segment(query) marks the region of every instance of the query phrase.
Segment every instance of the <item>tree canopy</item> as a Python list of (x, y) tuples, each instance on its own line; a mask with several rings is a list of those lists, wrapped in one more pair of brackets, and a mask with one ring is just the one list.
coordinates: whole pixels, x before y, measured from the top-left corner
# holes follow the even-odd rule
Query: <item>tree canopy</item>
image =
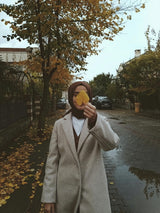
[(153, 46), (150, 38), (149, 27), (146, 32), (146, 36), (148, 43), (148, 48), (145, 53), (140, 56), (135, 58), (124, 64), (123, 63), (123, 68), (118, 74), (119, 79), (120, 77), (121, 84), (125, 90), (127, 95), (128, 94), (129, 94), (138, 98), (141, 99), (142, 96), (147, 95), (149, 99), (149, 96), (154, 96), (158, 102), (160, 90), (160, 55), (159, 40), (160, 42), (159, 35), (156, 42), (156, 46)]
[[(97, 53), (98, 44), (104, 39), (113, 40), (113, 37), (119, 33), (123, 28), (123, 23), (129, 15), (125, 12), (128, 8), (121, 5), (121, 1), (116, 1), (108, 0), (110, 1), (89, 0), (85, 1), (79, 0), (72, 1), (68, 0), (38, 0), (34, 1), (28, 0), (18, 0), (15, 5), (9, 5), (1, 4), (1, 9), (7, 14), (13, 18), (13, 21), (5, 21), (5, 24), (9, 24), (12, 30), (12, 34), (5, 37), (9, 40), (15, 38), (16, 38), (20, 41), (25, 38), (30, 44), (37, 44), (40, 48), (40, 55), (44, 63), (46, 63), (48, 69), (50, 64), (49, 57), (54, 56), (56, 57), (55, 64), (59, 64), (61, 60), (65, 61), (65, 66), (76, 72), (85, 67), (85, 59), (88, 55)], [(50, 77), (56, 69), (50, 69), (52, 70), (47, 69)], [(140, 7), (144, 7), (143, 3)], [(137, 11), (139, 11), (136, 7)]]
[[(12, 34), (5, 37), (8, 41), (11, 39), (16, 38), (20, 41), (25, 38), (30, 44), (37, 44), (40, 50), (35, 54), (39, 55), (41, 63), (41, 71), (43, 76), (44, 84), (41, 112), (40, 115), (41, 124), (39, 128), (44, 127), (44, 120), (47, 110), (47, 102), (49, 94), (49, 83), (54, 73), (58, 71), (61, 72), (61, 68), (63, 67), (63, 72), (69, 70), (69, 72), (77, 72), (81, 70), (85, 70), (86, 60), (87, 56), (98, 53), (98, 46), (104, 39), (113, 40), (114, 36), (118, 34), (123, 29), (126, 19), (130, 19), (130, 15), (127, 14), (128, 7), (122, 5), (120, 0), (115, 1), (111, 0), (106, 1), (102, 0), (74, 0), (76, 1), (66, 0), (19, 0), (13, 5), (0, 4), (0, 9), (13, 18), (13, 21), (2, 20), (5, 24), (9, 24), (12, 30)], [(140, 8), (145, 8), (144, 4), (139, 5), (137, 9), (135, 5), (133, 7), (137, 13)]]
[(105, 74), (104, 73), (100, 74), (95, 77), (94, 78), (93, 80), (88, 83), (91, 85), (93, 93), (93, 97), (94, 96), (98, 95), (103, 96), (107, 95), (107, 89), (108, 87), (111, 83), (113, 79), (113, 76), (108, 73), (109, 74)]
[(121, 82), (124, 86), (127, 92), (129, 93), (134, 92), (134, 94), (140, 94), (145, 93), (149, 95), (154, 94), (160, 87), (160, 59), (159, 55), (156, 54), (156, 52), (146, 52), (146, 53), (137, 58), (136, 58), (129, 63), (130, 64), (123, 65), (123, 69), (119, 74), (120, 79), (121, 77)]

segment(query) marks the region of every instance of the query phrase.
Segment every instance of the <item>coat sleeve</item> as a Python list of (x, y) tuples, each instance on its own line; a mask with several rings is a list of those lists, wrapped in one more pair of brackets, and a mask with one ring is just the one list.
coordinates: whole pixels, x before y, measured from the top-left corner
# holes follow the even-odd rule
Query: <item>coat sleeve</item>
[(98, 114), (97, 116), (97, 120), (95, 126), (91, 129), (89, 131), (97, 140), (102, 149), (105, 151), (111, 150), (118, 146), (119, 141), (119, 137), (118, 136), (112, 129), (109, 123), (105, 118)]
[(58, 147), (58, 143), (57, 145), (58, 138), (56, 128), (56, 122), (55, 124), (52, 133), (52, 134), (49, 147), (49, 152), (46, 163), (45, 171), (45, 175), (43, 184), (43, 188), (42, 193), (41, 202), (46, 203), (56, 203), (56, 183), (58, 164), (59, 160)]

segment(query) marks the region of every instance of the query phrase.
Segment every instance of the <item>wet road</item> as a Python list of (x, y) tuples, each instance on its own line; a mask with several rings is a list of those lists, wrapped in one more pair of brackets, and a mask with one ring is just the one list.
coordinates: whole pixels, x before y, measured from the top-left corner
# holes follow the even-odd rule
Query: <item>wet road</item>
[[(160, 203), (159, 205), (160, 197), (160, 121), (158, 120), (138, 115), (133, 112), (121, 110), (100, 110), (99, 113), (107, 117), (112, 127), (118, 134), (120, 138), (120, 143), (118, 149), (107, 152), (104, 153), (104, 162), (107, 171), (108, 165), (112, 168), (113, 183), (122, 201), (119, 205), (123, 203), (127, 210), (123, 211), (123, 206), (120, 211), (116, 210), (111, 212), (116, 213), (124, 212), (129, 213), (160, 213)], [(112, 199), (111, 195), (111, 202), (113, 205)]]

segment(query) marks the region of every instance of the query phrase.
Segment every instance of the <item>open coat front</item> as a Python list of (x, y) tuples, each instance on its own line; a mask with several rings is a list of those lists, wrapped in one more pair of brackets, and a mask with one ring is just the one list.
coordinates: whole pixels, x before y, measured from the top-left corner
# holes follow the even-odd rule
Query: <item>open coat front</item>
[(96, 124), (92, 129), (88, 130), (88, 119), (85, 120), (80, 137), (77, 150), (76, 151), (71, 117), (71, 113), (55, 122), (50, 143), (48, 159), (47, 160), (42, 196), (42, 202), (47, 203), (56, 203), (56, 213), (77, 213), (78, 207), (80, 213), (111, 213), (110, 203), (107, 182), (103, 160), (101, 153), (101, 148), (106, 151), (115, 148), (116, 145), (119, 139), (116, 133), (114, 133), (106, 119), (98, 114)]

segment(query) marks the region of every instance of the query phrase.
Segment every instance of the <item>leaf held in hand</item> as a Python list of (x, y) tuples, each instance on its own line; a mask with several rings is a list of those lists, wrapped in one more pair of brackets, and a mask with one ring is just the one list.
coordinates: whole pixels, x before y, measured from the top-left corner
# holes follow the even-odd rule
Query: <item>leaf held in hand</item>
[(76, 101), (79, 106), (82, 106), (80, 105), (85, 104), (89, 102), (89, 98), (87, 94), (84, 90), (81, 90), (77, 96), (76, 97)]

